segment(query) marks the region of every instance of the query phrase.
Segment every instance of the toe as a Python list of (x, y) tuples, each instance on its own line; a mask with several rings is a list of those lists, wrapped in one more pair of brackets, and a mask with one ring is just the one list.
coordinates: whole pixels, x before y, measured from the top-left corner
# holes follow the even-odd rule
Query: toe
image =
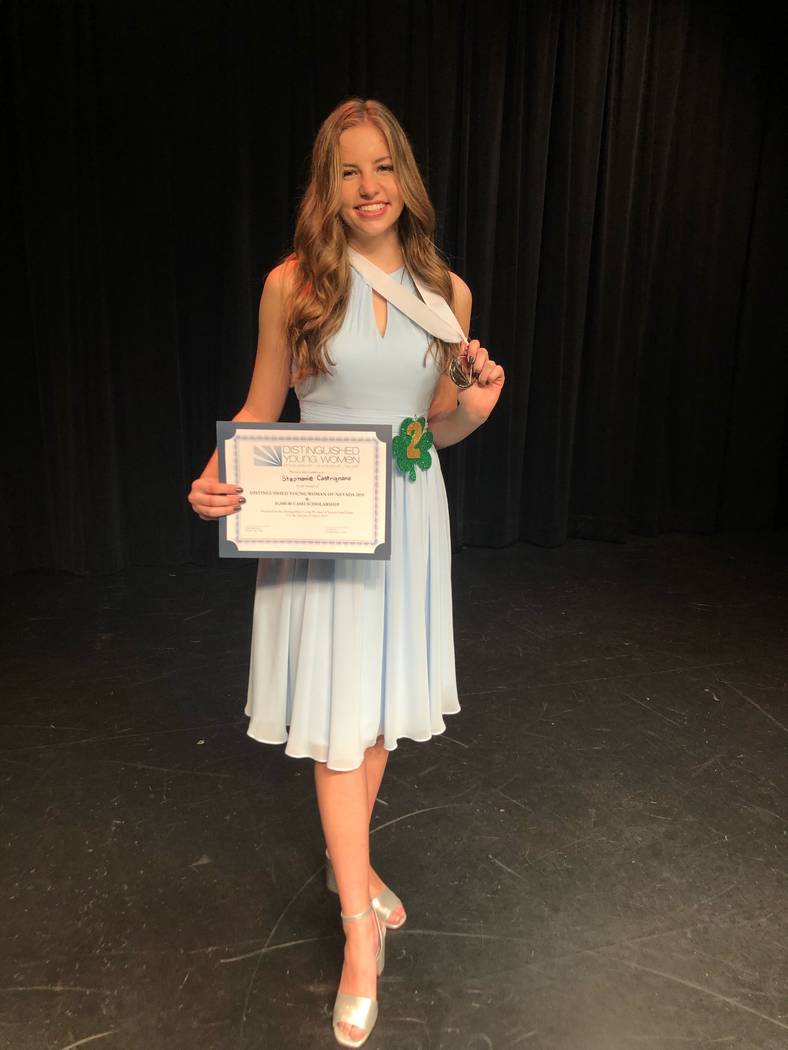
[(340, 1022), (338, 1026), (343, 1033), (355, 1042), (361, 1039), (365, 1033), (365, 1030), (345, 1022)]

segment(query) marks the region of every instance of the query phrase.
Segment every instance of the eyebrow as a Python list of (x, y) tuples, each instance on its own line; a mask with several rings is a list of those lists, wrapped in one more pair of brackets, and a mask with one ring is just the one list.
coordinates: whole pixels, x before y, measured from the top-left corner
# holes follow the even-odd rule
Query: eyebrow
[[(392, 159), (388, 154), (384, 156), (376, 159), (371, 163), (380, 163), (378, 162), (388, 159)], [(350, 162), (343, 162), (343, 167), (356, 167), (358, 166)]]

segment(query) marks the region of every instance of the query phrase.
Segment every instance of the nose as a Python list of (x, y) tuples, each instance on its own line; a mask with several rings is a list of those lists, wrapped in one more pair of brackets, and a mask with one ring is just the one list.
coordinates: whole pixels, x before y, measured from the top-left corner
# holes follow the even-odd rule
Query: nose
[(360, 185), (360, 192), (365, 197), (375, 197), (378, 189), (377, 178), (374, 173), (369, 173), (366, 175), (362, 175)]

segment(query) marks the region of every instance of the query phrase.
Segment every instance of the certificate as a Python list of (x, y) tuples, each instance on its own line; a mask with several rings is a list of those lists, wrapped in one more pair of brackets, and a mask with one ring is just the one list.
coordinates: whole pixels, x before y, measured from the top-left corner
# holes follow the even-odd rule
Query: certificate
[(246, 498), (241, 510), (219, 518), (219, 553), (221, 557), (281, 557), (390, 559), (391, 535), (392, 429), (390, 425), (362, 424), (257, 423), (241, 421), (217, 421), (217, 442), (220, 481), (240, 485)]

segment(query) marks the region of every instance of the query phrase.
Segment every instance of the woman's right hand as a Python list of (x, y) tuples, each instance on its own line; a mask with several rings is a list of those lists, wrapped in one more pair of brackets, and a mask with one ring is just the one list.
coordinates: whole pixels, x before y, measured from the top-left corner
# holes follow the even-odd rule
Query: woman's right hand
[(245, 499), (241, 494), (243, 490), (238, 486), (228, 483), (223, 483), (212, 477), (201, 477), (194, 480), (187, 498), (195, 512), (203, 520), (211, 521), (239, 510)]

